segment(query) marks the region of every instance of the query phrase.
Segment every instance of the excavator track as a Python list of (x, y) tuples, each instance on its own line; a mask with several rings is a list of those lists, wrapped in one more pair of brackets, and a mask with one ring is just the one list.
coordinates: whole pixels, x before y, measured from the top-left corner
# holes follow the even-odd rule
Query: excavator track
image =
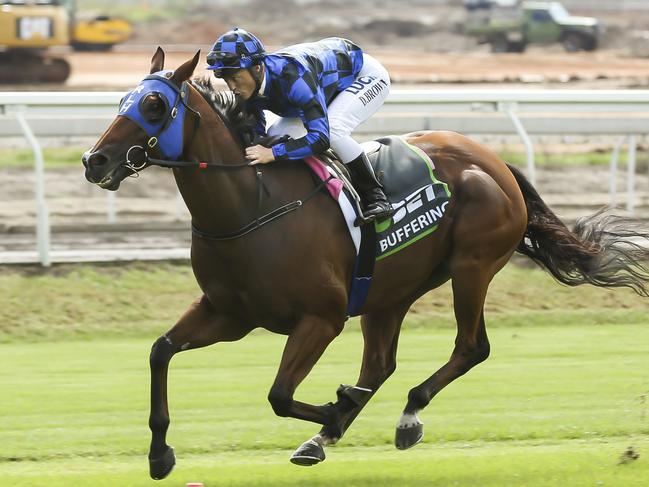
[(46, 83), (63, 83), (69, 77), (71, 70), (70, 64), (65, 59), (61, 58), (45, 56), (41, 54), (28, 51), (14, 50), (0, 53), (0, 84)]

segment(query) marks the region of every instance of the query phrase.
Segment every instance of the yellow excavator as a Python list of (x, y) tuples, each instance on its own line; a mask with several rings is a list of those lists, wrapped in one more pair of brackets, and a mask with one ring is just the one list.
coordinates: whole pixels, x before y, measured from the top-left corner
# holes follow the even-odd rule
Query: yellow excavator
[(113, 45), (126, 40), (132, 35), (132, 27), (128, 22), (117, 18), (102, 16), (87, 20), (77, 20), (75, 0), (0, 0), (0, 83), (33, 83), (46, 82), (57, 83), (65, 81), (70, 73), (70, 65), (64, 58), (51, 56), (45, 52), (49, 47), (71, 45), (76, 50), (108, 51)]

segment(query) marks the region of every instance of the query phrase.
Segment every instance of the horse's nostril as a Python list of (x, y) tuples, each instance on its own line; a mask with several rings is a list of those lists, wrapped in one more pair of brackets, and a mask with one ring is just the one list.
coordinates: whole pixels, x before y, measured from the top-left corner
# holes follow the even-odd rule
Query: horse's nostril
[(89, 154), (85, 154), (82, 158), (85, 167), (88, 167), (89, 165), (100, 166), (108, 162), (109, 159), (104, 155), (100, 153), (96, 152)]

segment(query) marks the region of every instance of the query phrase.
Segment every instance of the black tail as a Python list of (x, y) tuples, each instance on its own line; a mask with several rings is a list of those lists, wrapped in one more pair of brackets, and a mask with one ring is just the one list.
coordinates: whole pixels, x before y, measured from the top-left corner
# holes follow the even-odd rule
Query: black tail
[(517, 251), (533, 259), (536, 263), (545, 268), (560, 282), (570, 286), (575, 286), (587, 283), (601, 287), (629, 287), (640, 295), (649, 297), (649, 227), (642, 228), (642, 222), (635, 219), (616, 216), (607, 213), (606, 208), (591, 216), (578, 220), (573, 230), (569, 230), (557, 216), (549, 209), (533, 186), (517, 168), (508, 165), (518, 184), (524, 197), (528, 214), (528, 223), (525, 235), (518, 247)]

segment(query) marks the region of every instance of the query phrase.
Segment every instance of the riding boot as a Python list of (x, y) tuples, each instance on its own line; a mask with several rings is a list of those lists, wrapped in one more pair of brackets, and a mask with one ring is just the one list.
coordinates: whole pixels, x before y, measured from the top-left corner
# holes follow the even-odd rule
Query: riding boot
[(357, 158), (346, 164), (351, 176), (352, 183), (360, 195), (363, 211), (363, 219), (358, 223), (363, 224), (376, 220), (386, 219), (392, 215), (394, 211), (384, 192), (381, 184), (377, 179), (369, 160), (368, 156), (363, 151)]

